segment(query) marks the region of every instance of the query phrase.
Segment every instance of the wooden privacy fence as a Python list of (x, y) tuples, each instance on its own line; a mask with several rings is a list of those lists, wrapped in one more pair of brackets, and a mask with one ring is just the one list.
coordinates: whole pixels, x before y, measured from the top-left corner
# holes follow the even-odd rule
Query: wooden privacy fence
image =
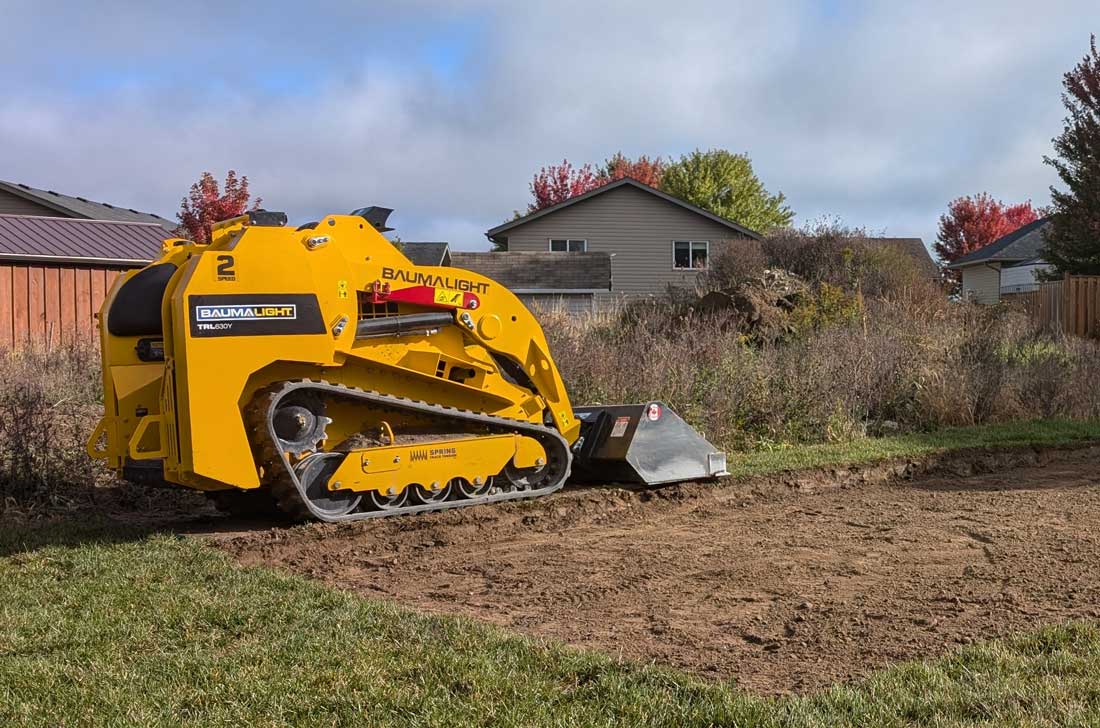
[(1026, 294), (1026, 305), (1031, 316), (1041, 327), (1054, 329), (1059, 328), (1067, 334), (1085, 337), (1100, 337), (1100, 276), (1066, 276), (1065, 280), (1043, 283), (1037, 291)]
[(118, 274), (126, 269), (62, 264), (56, 265), (30, 265), (17, 263), (0, 265), (0, 348), (31, 346), (51, 348), (63, 344), (94, 341), (97, 334), (94, 317)]

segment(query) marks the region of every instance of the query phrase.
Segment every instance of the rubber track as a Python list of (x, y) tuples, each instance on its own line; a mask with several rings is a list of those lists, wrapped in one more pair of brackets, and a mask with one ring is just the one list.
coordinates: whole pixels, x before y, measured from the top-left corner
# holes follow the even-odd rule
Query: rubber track
[[(554, 429), (524, 421), (501, 417), (350, 387), (321, 380), (293, 380), (273, 385), (262, 391), (255, 401), (262, 409), (248, 413), (253, 430), (266, 430), (267, 440), (259, 445), (262, 465), (269, 468), (276, 459), (282, 463), (282, 471), (273, 477), (272, 487), (276, 494), (290, 484), (297, 491), (299, 504), (305, 507), (305, 514), (295, 508), (292, 516), (309, 516), (321, 521), (342, 522), (427, 512), (498, 502), (538, 497), (560, 490), (570, 474), (572, 455), (566, 440)], [(439, 503), (411, 505), (395, 509), (356, 512), (339, 516), (326, 515), (316, 509), (306, 496), (304, 490), (286, 455), (279, 446), (274, 427), (273, 414), (280, 401), (289, 394), (304, 389), (314, 390), (326, 396), (356, 399), (373, 406), (396, 409), (468, 423), (503, 431), (529, 434), (539, 440), (547, 451), (547, 462), (563, 464), (560, 471), (550, 484), (537, 488), (496, 492), (472, 498), (446, 501)]]

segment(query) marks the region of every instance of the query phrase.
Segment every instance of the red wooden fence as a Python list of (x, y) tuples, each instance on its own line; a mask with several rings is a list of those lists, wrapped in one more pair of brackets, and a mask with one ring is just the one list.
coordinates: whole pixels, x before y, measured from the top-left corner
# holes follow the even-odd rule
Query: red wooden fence
[(27, 344), (50, 347), (81, 341), (91, 342), (96, 338), (95, 315), (118, 274), (126, 269), (70, 265), (29, 265), (13, 263), (0, 266), (0, 347), (19, 347)]

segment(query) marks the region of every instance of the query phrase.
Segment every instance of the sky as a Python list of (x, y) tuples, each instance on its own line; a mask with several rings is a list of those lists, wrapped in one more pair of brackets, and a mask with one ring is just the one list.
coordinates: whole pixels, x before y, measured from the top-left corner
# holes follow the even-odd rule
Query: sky
[(616, 152), (674, 158), (697, 149), (722, 148), (748, 155), (768, 190), (784, 192), (800, 226), (829, 218), (879, 234), (935, 238), (938, 217), (954, 197), (986, 191), (1001, 200), (1046, 205), (1055, 176), (1043, 160), (1062, 125), (1061, 78), (1087, 51), (1090, 32), (1100, 32), (1098, 0), (907, 2), (859, 0), (583, 1), (403, 0), (231, 3), (224, 0), (63, 2), (0, 0), (0, 89), (0, 178), (174, 217), (184, 193), (203, 171), (245, 173), (267, 209), (285, 210), (293, 223), (374, 204), (396, 209), (389, 222), (403, 240), (446, 240), (459, 250), (488, 249), (483, 232), (527, 207), (530, 177), (542, 166), (563, 160), (599, 163)]

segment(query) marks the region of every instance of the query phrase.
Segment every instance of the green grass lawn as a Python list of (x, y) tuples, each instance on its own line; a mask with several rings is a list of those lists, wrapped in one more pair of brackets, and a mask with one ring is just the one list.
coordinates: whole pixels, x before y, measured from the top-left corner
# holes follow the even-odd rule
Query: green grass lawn
[(332, 590), (297, 577), (235, 566), (226, 556), (195, 540), (161, 535), (127, 541), (125, 533), (55, 530), (0, 534), (0, 703), (0, 726), (285, 726), (405, 725), (410, 726), (912, 726), (1006, 725), (1093, 726), (1100, 724), (1100, 624), (1076, 624), (1054, 627), (1017, 639), (966, 648), (945, 659), (899, 666), (852, 687), (839, 687), (807, 697), (768, 699), (746, 695), (731, 684), (709, 683), (668, 669), (618, 662), (608, 656), (528, 639), (461, 619), (429, 617)]
[(865, 464), (897, 458), (914, 458), (961, 449), (994, 447), (1001, 448), (1032, 446), (1065, 446), (1100, 440), (1100, 421), (1038, 420), (1034, 421), (946, 429), (930, 433), (917, 433), (818, 445), (783, 446), (752, 452), (732, 452), (728, 454), (729, 470), (734, 477), (746, 477), (787, 471), (835, 466)]
[[(235, 566), (226, 556), (199, 541), (84, 524), (28, 530), (0, 530), (0, 726), (336, 726), (381, 725), (434, 726), (1093, 726), (1100, 725), (1100, 624), (1080, 623), (1052, 627), (1016, 639), (969, 647), (938, 660), (900, 665), (861, 682), (802, 697), (766, 699), (660, 667), (618, 662), (609, 656), (529, 639), (462, 619), (430, 617), (337, 591), (297, 577)], [(992, 446), (1061, 445), (1100, 439), (1100, 424), (1054, 421), (956, 430), (731, 456), (731, 469), (737, 476), (917, 456), (961, 448)]]

